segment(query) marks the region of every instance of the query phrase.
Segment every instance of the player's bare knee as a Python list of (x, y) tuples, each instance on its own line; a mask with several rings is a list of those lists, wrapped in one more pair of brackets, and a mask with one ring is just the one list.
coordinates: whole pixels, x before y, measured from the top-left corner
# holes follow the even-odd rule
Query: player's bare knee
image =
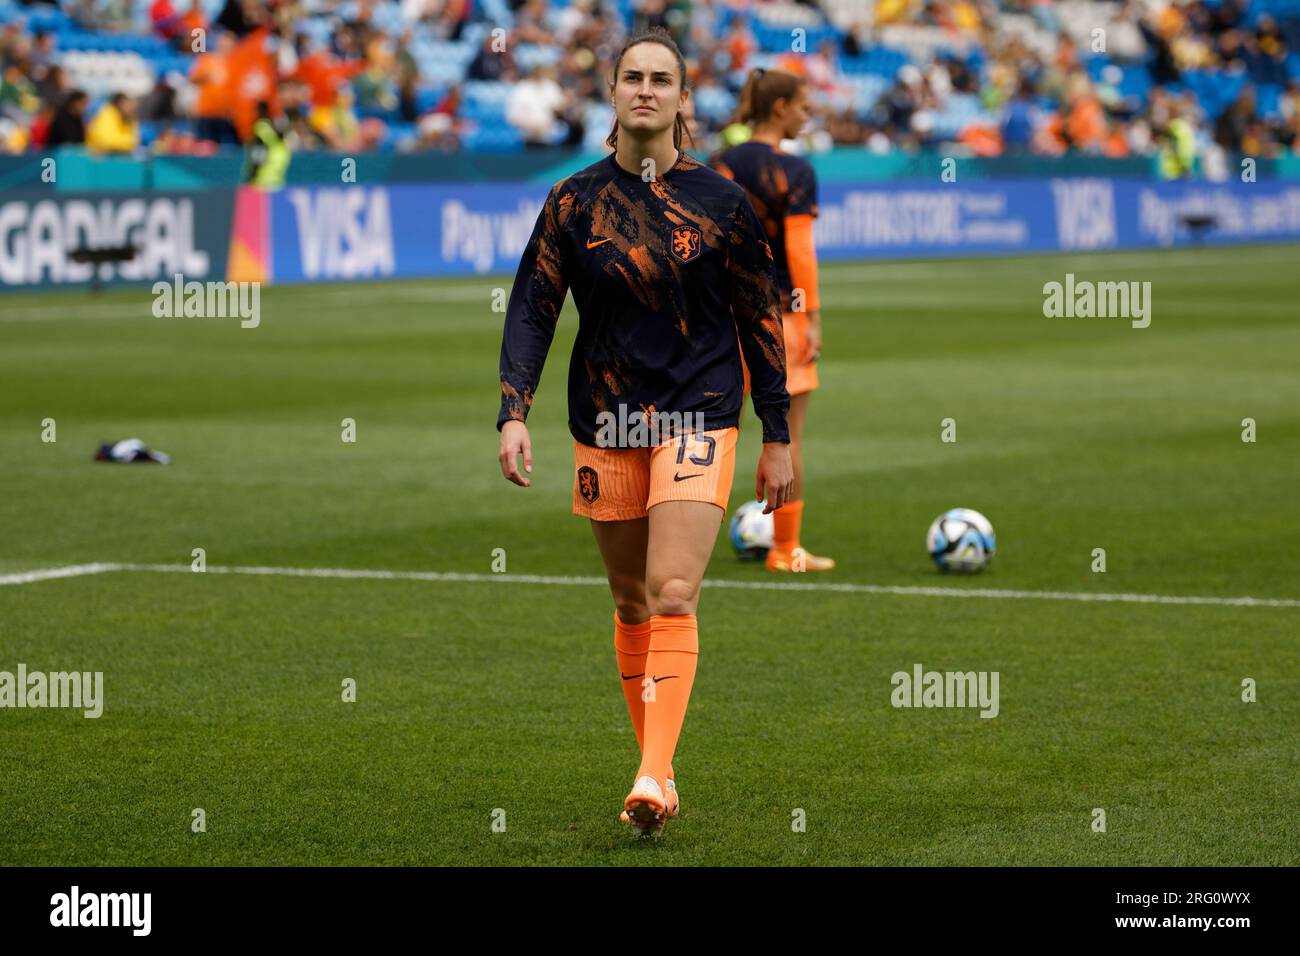
[(616, 610), (621, 621), (626, 624), (638, 624), (648, 620), (650, 613), (648, 609), (644, 581), (622, 578), (613, 578), (611, 582), (611, 590)]
[(666, 615), (685, 615), (695, 613), (698, 595), (698, 586), (684, 579), (678, 578), (668, 578), (654, 586), (648, 596), (648, 602), (652, 613)]
[(614, 588), (614, 608), (619, 614), (619, 620), (625, 624), (640, 624), (650, 620), (650, 609), (646, 605), (646, 593), (645, 584), (639, 583), (630, 583)]
[(625, 624), (634, 625), (643, 623), (649, 619), (650, 613), (644, 600), (640, 601), (630, 601), (615, 599), (615, 607), (620, 621)]

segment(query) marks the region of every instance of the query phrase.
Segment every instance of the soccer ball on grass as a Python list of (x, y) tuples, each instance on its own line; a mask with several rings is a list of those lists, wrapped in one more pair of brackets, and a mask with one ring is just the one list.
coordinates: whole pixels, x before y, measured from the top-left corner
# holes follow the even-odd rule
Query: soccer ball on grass
[(938, 567), (945, 572), (972, 573), (984, 570), (992, 560), (996, 547), (996, 537), (990, 522), (980, 512), (964, 508), (954, 508), (937, 517), (931, 525), (927, 534), (927, 550)]
[(729, 527), (729, 537), (732, 545), (738, 556), (743, 560), (763, 560), (773, 544), (774, 532), (774, 522), (772, 514), (763, 515), (764, 503), (760, 501), (747, 501), (739, 507), (731, 519)]

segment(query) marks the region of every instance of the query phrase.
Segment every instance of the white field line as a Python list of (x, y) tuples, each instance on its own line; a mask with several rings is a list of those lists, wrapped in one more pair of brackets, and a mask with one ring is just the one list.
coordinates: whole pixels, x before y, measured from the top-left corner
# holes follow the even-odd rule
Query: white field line
[[(1011, 600), (1055, 600), (1091, 603), (1121, 603), (1255, 607), (1300, 608), (1300, 599), (1045, 591), (915, 586), (893, 586), (827, 582), (744, 581), (723, 579), (705, 579), (704, 586), (715, 588), (774, 591), (801, 591), (931, 597), (977, 598)], [(366, 579), (463, 583), (504, 583), (570, 586), (606, 586), (606, 578), (590, 576), (563, 576), (374, 570), (366, 569), (210, 566), (202, 573), (320, 578)], [(189, 564), (98, 563), (40, 570), (0, 576), (0, 585), (25, 583), (111, 571), (158, 573), (195, 573)]]
[[(1070, 270), (1098, 270), (1106, 268), (1142, 269), (1148, 272), (1202, 272), (1207, 264), (1216, 266), (1215, 255), (1229, 247), (1182, 247), (1166, 251), (1146, 249), (1106, 250), (1091, 254), (1017, 255), (1007, 260), (996, 256), (924, 260), (838, 260), (822, 263), (827, 286), (850, 286), (934, 279), (937, 271), (945, 281), (962, 276), (986, 277), (993, 273), (1059, 276)], [(277, 292), (285, 290), (307, 293), (295, 307), (311, 311), (355, 308), (356, 303), (372, 304), (376, 297), (414, 302), (480, 303), (492, 288), (509, 286), (511, 275), (503, 273), (479, 278), (463, 277), (466, 281), (422, 286), (418, 280), (398, 280), (379, 290), (369, 283), (353, 289), (347, 283), (275, 285), (266, 287)], [(5, 308), (0, 314), (0, 321), (45, 321), (67, 319), (156, 319), (151, 312), (152, 294), (144, 284), (132, 290), (141, 294), (138, 299), (111, 299), (105, 302), (53, 298), (47, 303)], [(1290, 246), (1274, 242), (1252, 247), (1251, 264), (1292, 264), (1295, 256)], [(906, 300), (925, 303), (942, 301), (934, 295)]]
[(94, 563), (0, 575), (0, 586), (23, 584), (61, 578), (73, 577), (122, 570), (123, 565), (110, 563)]
[[(383, 301), (485, 303), (494, 287), (509, 287), (509, 281), (486, 281), (476, 284), (437, 285), (413, 289), (397, 287), (381, 289), (367, 288), (348, 289), (341, 284), (330, 287), (287, 285), (266, 287), (278, 292), (286, 290), (308, 293), (292, 307), (304, 311), (355, 309), (358, 303), (374, 304), (377, 297)], [(104, 302), (55, 298), (37, 305), (7, 306), (0, 314), (0, 321), (23, 321), (139, 319), (157, 322), (171, 322), (175, 320), (158, 318), (152, 314), (152, 294), (145, 285), (131, 290), (139, 294), (137, 298), (114, 299)]]

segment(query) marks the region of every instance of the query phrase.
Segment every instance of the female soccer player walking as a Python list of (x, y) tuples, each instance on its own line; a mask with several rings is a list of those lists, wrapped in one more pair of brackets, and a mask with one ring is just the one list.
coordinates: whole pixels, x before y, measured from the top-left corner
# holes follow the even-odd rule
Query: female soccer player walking
[[(574, 442), (573, 514), (589, 518), (613, 595), (615, 658), (641, 755), (623, 815), (643, 832), (658, 833), (678, 806), (672, 761), (693, 683), (698, 652), (697, 610), (700, 585), (728, 504), (743, 387), (741, 350), (751, 375), (754, 408), (764, 431), (754, 490), (770, 512), (784, 505), (792, 482), (780, 303), (772, 253), (743, 190), (681, 150), (687, 90), (685, 60), (666, 32), (652, 31), (629, 40), (616, 61), (610, 92), (617, 119), (608, 141), (614, 153), (552, 187), (519, 267), (507, 309), (501, 354), (500, 465), (505, 478), (527, 488), (533, 460), (526, 422), (567, 289), (573, 292), (580, 321), (569, 368), (569, 423)], [(650, 422), (652, 428), (623, 428), (628, 421)]]
[(759, 69), (752, 71), (740, 96), (736, 120), (752, 125), (752, 138), (719, 154), (712, 165), (745, 188), (771, 242), (780, 285), (787, 366), (787, 388), (791, 398), (789, 421), (794, 482), (789, 502), (774, 514), (774, 541), (765, 561), (769, 571), (825, 571), (834, 568), (834, 560), (799, 550), (804, 502), (803, 432), (811, 393), (819, 386), (817, 366), (822, 341), (813, 221), (818, 212), (817, 185), (814, 170), (806, 160), (780, 151), (780, 141), (797, 136), (810, 117), (810, 105), (804, 79), (789, 72)]

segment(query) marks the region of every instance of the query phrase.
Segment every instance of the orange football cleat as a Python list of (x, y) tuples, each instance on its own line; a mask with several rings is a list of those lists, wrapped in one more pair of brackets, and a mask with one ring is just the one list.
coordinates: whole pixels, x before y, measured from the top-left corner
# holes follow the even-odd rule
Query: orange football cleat
[(769, 550), (765, 562), (766, 569), (775, 572), (818, 572), (832, 570), (835, 566), (834, 559), (814, 555), (801, 548), (796, 548), (789, 552), (781, 551), (774, 548)]

